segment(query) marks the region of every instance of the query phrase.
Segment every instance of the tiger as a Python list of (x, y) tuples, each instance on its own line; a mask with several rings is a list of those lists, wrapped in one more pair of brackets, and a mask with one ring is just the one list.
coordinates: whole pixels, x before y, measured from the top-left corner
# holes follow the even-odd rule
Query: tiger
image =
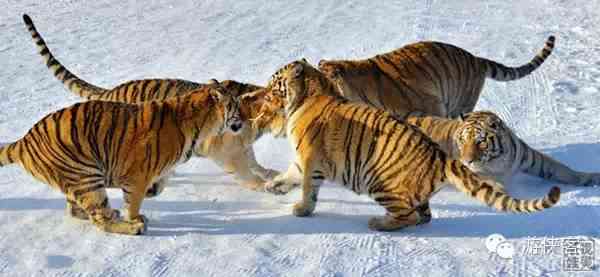
[(502, 119), (492, 112), (488, 111), (477, 111), (461, 115), (456, 119), (451, 119), (434, 116), (409, 116), (406, 122), (417, 127), (435, 142), (450, 156), (461, 161), (474, 172), (484, 175), (504, 183), (509, 183), (511, 179), (516, 173), (520, 172), (560, 183), (587, 186), (600, 184), (600, 173), (586, 173), (576, 171), (543, 153), (534, 149), (516, 135), (505, 123)]
[[(371, 217), (367, 225), (371, 230), (390, 231), (430, 222), (431, 214), (428, 202), (433, 195), (448, 183), (470, 196), (500, 211), (527, 213), (550, 208), (560, 200), (560, 189), (554, 186), (544, 198), (529, 200), (519, 200), (508, 195), (501, 184), (481, 177), (457, 160), (451, 158), (435, 143), (416, 128), (388, 112), (362, 103), (352, 102), (340, 96), (336, 86), (326, 76), (303, 59), (285, 65), (273, 75), (266, 88), (273, 96), (280, 99), (276, 104), (267, 104), (269, 109), (285, 114), (287, 138), (295, 150), (295, 159), (293, 167), (297, 168), (302, 178), (302, 199), (293, 206), (293, 215), (302, 217), (311, 215), (315, 209), (320, 188), (324, 180), (336, 182), (359, 194), (365, 193), (386, 209), (384, 217)], [(278, 188), (268, 187), (272, 191)]]
[[(239, 132), (245, 122), (240, 117), (238, 100), (217, 84), (196, 90), (184, 96), (170, 98), (162, 102), (154, 101), (141, 104), (130, 104), (101, 101), (91, 101), (78, 103), (49, 114), (36, 123), (25, 136), (15, 142), (0, 147), (0, 167), (16, 163), (35, 178), (62, 192), (67, 198), (67, 212), (75, 218), (89, 220), (99, 229), (105, 232), (132, 235), (144, 234), (147, 230), (148, 219), (139, 211), (148, 187), (179, 164), (189, 159), (195, 146), (208, 137), (225, 131), (235, 133)], [(111, 209), (106, 191), (110, 187), (119, 187), (123, 192), (127, 214), (122, 219), (118, 210)]]
[[(253, 190), (263, 191), (264, 183), (280, 173), (276, 170), (265, 168), (257, 162), (252, 146), (263, 134), (270, 133), (276, 137), (282, 134), (284, 125), (281, 116), (265, 114), (259, 110), (264, 100), (261, 93), (249, 94), (263, 88), (260, 86), (230, 80), (226, 80), (219, 83), (235, 96), (241, 96), (241, 113), (244, 118), (253, 119), (251, 124), (246, 124), (238, 136), (227, 133), (207, 138), (193, 150), (196, 156), (209, 158), (228, 173), (233, 175), (234, 180), (243, 187)], [(211, 85), (179, 79), (149, 79), (128, 81), (111, 89), (107, 89), (88, 83), (71, 72), (56, 59), (37, 30), (32, 20), (28, 15), (24, 13), (23, 20), (48, 68), (59, 81), (72, 93), (89, 100), (98, 100), (131, 103), (137, 103), (155, 100), (163, 100), (173, 97), (185, 95), (191, 91)], [(161, 179), (148, 190), (147, 197), (154, 197), (162, 191), (168, 181), (167, 177)]]
[(461, 114), (473, 111), (487, 77), (499, 81), (511, 81), (525, 77), (537, 69), (551, 55), (555, 42), (555, 36), (549, 36), (544, 47), (530, 62), (518, 67), (509, 67), (489, 59), (478, 57), (459, 47), (442, 42), (424, 41), (406, 45), (393, 51), (362, 60), (319, 60), (318, 69), (331, 79), (345, 98), (366, 103), (370, 105), (390, 112), (402, 118), (415, 111), (443, 117), (455, 118)]
[[(400, 119), (405, 119), (410, 115), (431, 115), (450, 118), (455, 118), (464, 113), (473, 111), (487, 77), (499, 81), (509, 81), (519, 79), (532, 73), (552, 54), (556, 38), (549, 35), (543, 49), (527, 64), (517, 67), (509, 67), (485, 58), (477, 57), (459, 47), (440, 42), (427, 41), (410, 44), (396, 50), (367, 59), (351, 61), (337, 60), (319, 60), (318, 69), (333, 82), (337, 89), (336, 93), (349, 100), (366, 104), (389, 112)], [(278, 188), (277, 193), (286, 193), (299, 185), (300, 175), (296, 168), (291, 167), (268, 182), (264, 186)]]

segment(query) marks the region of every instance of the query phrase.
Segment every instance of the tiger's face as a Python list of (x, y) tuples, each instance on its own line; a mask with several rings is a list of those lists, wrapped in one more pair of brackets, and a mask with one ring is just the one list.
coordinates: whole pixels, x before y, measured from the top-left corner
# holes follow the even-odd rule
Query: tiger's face
[(234, 134), (240, 133), (243, 126), (243, 119), (240, 112), (240, 102), (238, 98), (234, 96), (227, 90), (222, 86), (216, 80), (212, 79), (209, 83), (211, 87), (210, 93), (212, 97), (214, 97), (217, 102), (224, 119), (223, 124), (219, 131), (219, 135), (226, 131), (232, 132)]
[(273, 74), (266, 88), (266, 93), (270, 94), (270, 104), (271, 109), (288, 112), (296, 105), (304, 95), (306, 93), (304, 80), (303, 76), (305, 67), (308, 63), (304, 59), (299, 61), (295, 61), (286, 65)]
[(266, 89), (259, 89), (241, 96), (241, 111), (243, 116), (254, 125), (253, 126), (259, 129), (268, 128), (275, 137), (280, 136), (285, 127), (283, 111), (284, 104), (281, 98), (275, 96)]
[(501, 119), (496, 115), (490, 112), (472, 112), (460, 117), (461, 123), (460, 127), (456, 131), (454, 140), (457, 144), (459, 152), (460, 160), (466, 165), (471, 165), (476, 166), (491, 162), (500, 157), (503, 153), (503, 148), (501, 142), (501, 136), (505, 131), (506, 127)]

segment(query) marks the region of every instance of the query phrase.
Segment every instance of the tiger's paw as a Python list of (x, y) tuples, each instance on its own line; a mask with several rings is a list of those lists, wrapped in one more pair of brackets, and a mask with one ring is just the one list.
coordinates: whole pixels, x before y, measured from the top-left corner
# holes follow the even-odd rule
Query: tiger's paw
[(315, 205), (309, 206), (311, 205), (306, 205), (302, 202), (297, 202), (299, 203), (294, 204), (293, 209), (293, 214), (298, 217), (303, 217), (310, 216), (313, 212), (315, 208)]
[(430, 223), (432, 219), (432, 216), (430, 215), (425, 215), (421, 216), (420, 220), (417, 224), (417, 225), (421, 225)]
[(96, 225), (102, 230), (106, 232), (113, 233), (129, 235), (142, 235), (147, 232), (147, 228), (146, 217), (141, 216), (133, 220), (122, 220), (120, 219), (102, 222), (95, 222)]
[(148, 219), (146, 216), (142, 215), (138, 215), (138, 216), (128, 221), (129, 224), (132, 231), (131, 234), (137, 235), (141, 235), (147, 232), (147, 225)]
[(278, 195), (286, 194), (290, 191), (296, 187), (300, 186), (300, 184), (296, 182), (291, 181), (287, 179), (283, 179), (275, 178), (274, 180), (266, 182), (264, 188), (265, 191)]
[(415, 225), (418, 223), (414, 221), (414, 224), (409, 224), (404, 221), (397, 220), (389, 216), (385, 216), (381, 217), (373, 217), (369, 219), (368, 224), (369, 229), (373, 231), (394, 231), (411, 225)]
[(417, 207), (416, 211), (417, 211), (419, 215), (419, 219), (417, 223), (417, 225), (420, 225), (430, 223), (432, 219), (432, 215), (428, 205), (426, 206), (428, 207), (422, 207), (424, 206)]

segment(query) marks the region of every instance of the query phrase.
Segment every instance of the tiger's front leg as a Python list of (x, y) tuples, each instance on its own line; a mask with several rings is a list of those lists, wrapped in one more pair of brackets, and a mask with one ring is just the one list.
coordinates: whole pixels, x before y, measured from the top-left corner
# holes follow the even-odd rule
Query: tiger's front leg
[(272, 180), (277, 176), (281, 174), (279, 171), (271, 169), (266, 168), (255, 162), (255, 163), (251, 165), (251, 171), (262, 179), (267, 181)]
[(303, 179), (302, 172), (297, 162), (295, 162), (289, 166), (286, 172), (278, 175), (270, 181), (265, 184), (265, 191), (275, 194), (281, 195), (287, 193), (296, 187), (300, 186)]
[(254, 152), (251, 145), (245, 152), (244, 155), (248, 169), (253, 173), (258, 176), (262, 179), (266, 181), (271, 180), (281, 173), (275, 170), (266, 168), (259, 164), (257, 160)]
[(122, 188), (124, 193), (124, 201), (126, 212), (125, 221), (133, 224), (137, 224), (142, 226), (143, 228), (141, 229), (139, 234), (144, 234), (147, 230), (147, 225), (148, 219), (143, 215), (139, 213), (141, 206), (147, 190), (146, 191), (145, 186), (136, 187), (135, 185), (133, 186), (125, 186)]
[(293, 213), (295, 216), (302, 217), (308, 216), (312, 214), (316, 207), (316, 204), (318, 200), (318, 195), (319, 191), (324, 179), (323, 173), (317, 170), (313, 171), (311, 163), (306, 163), (303, 169), (301, 167), (301, 171), (304, 172), (302, 184), (302, 200), (296, 203), (293, 207)]
[(224, 157), (222, 164), (225, 171), (233, 175), (237, 183), (248, 189), (256, 191), (264, 191), (265, 181), (279, 173), (277, 171), (269, 170), (262, 167), (256, 160), (254, 153), (251, 148), (238, 154), (232, 153)]

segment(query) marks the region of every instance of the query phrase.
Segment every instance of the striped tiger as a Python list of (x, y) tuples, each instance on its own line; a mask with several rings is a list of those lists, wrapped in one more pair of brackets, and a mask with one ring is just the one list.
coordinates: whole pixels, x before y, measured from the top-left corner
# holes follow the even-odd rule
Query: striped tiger
[[(177, 164), (189, 159), (195, 145), (210, 136), (224, 131), (239, 132), (243, 125), (239, 110), (238, 100), (217, 84), (199, 89), (184, 96), (167, 99), (163, 102), (153, 101), (138, 105), (101, 101), (92, 101), (76, 104), (47, 115), (33, 126), (23, 138), (0, 148), (0, 165), (18, 164), (37, 179), (64, 193), (67, 200), (67, 212), (74, 217), (91, 221), (100, 229), (107, 232), (133, 235), (142, 234), (147, 230), (147, 218), (140, 213), (140, 208), (148, 187), (173, 169)], [(107, 187), (117, 187), (122, 189), (127, 212), (125, 219), (120, 218), (118, 210), (111, 209), (106, 192)]]
[(487, 176), (507, 184), (516, 173), (521, 172), (560, 183), (587, 186), (600, 184), (600, 173), (586, 173), (576, 171), (531, 147), (521, 139), (494, 113), (487, 111), (478, 111), (465, 114), (456, 119), (450, 119), (433, 116), (408, 116), (407, 122), (417, 127), (434, 141), (440, 145), (442, 149), (452, 157), (460, 160), (473, 171), (479, 174)]
[[(271, 132), (275, 137), (283, 133), (283, 117), (276, 115), (270, 115), (263, 113), (259, 110), (263, 103), (262, 94), (246, 95), (262, 87), (230, 80), (226, 80), (219, 83), (227, 90), (231, 92), (234, 96), (247, 95), (241, 99), (241, 113), (244, 118), (253, 119), (251, 124), (247, 124), (238, 136), (226, 133), (208, 138), (198, 145), (194, 152), (197, 156), (210, 158), (228, 173), (232, 174), (237, 183), (248, 189), (257, 190), (263, 190), (264, 182), (280, 173), (263, 167), (257, 162), (252, 146), (264, 133)], [(76, 76), (58, 61), (51, 52), (29, 16), (25, 14), (23, 19), (46, 65), (56, 78), (63, 83), (66, 88), (73, 93), (89, 100), (99, 100), (129, 103), (137, 103), (154, 100), (164, 100), (172, 97), (185, 95), (193, 90), (202, 88), (208, 85), (179, 79), (152, 79), (128, 81), (111, 89), (102, 88), (89, 83)], [(161, 192), (167, 181), (165, 177), (152, 186), (148, 192), (148, 197), (153, 197)]]
[(320, 60), (319, 69), (333, 80), (346, 99), (360, 101), (392, 113), (397, 116), (404, 118), (408, 113), (416, 111), (437, 116), (455, 118), (462, 113), (472, 112), (481, 93), (486, 77), (499, 81), (508, 81), (520, 79), (528, 75), (538, 68), (553, 51), (555, 36), (549, 36), (542, 51), (527, 64), (517, 67), (508, 67), (497, 62), (475, 56), (463, 49), (447, 43), (427, 41), (414, 43), (384, 54), (361, 60)]
[[(308, 216), (315, 210), (320, 187), (325, 179), (340, 183), (357, 193), (366, 193), (387, 210), (386, 216), (370, 218), (368, 225), (371, 230), (387, 231), (428, 222), (432, 216), (428, 204), (429, 198), (447, 183), (454, 185), (457, 189), (500, 211), (519, 212), (534, 212), (551, 207), (559, 201), (560, 189), (554, 186), (543, 199), (527, 200), (518, 200), (507, 195), (501, 184), (482, 178), (458, 161), (450, 158), (437, 145), (415, 127), (398, 119), (387, 112), (361, 103), (351, 102), (339, 96), (335, 86), (327, 77), (305, 61), (301, 60), (290, 63), (274, 74), (266, 89), (275, 97), (280, 98), (283, 105), (278, 106), (286, 116), (287, 137), (295, 151), (295, 164), (302, 176), (302, 200), (294, 205), (293, 212), (295, 216)], [(277, 191), (277, 187), (266, 187), (270, 191)]]

